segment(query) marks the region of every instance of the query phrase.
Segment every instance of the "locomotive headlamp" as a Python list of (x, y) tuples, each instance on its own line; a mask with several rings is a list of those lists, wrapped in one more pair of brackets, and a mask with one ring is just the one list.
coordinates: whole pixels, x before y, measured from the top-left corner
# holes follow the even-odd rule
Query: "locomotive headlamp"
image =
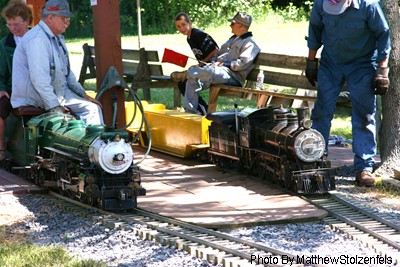
[(312, 120), (308, 119), (304, 119), (303, 121), (302, 119), (302, 126), (306, 129), (310, 129), (312, 126)]
[(114, 160), (118, 161), (122, 161), (125, 157), (123, 153), (119, 153), (114, 156)]

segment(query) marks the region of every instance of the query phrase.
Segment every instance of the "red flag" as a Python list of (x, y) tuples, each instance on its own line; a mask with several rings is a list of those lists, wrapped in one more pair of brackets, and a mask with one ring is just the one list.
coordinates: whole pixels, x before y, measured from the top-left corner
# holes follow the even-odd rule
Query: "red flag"
[(170, 63), (183, 67), (185, 67), (187, 63), (189, 57), (174, 51), (166, 48), (165, 47), (163, 57), (161, 62), (166, 62)]

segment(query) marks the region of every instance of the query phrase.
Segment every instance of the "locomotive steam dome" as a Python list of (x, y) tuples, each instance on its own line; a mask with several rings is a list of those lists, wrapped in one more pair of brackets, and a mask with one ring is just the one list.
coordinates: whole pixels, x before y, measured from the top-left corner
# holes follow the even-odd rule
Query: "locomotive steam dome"
[(90, 161), (98, 165), (107, 172), (113, 174), (118, 174), (122, 173), (128, 169), (131, 165), (133, 160), (133, 153), (132, 149), (128, 143), (123, 139), (106, 142), (98, 137), (90, 146), (88, 153)]

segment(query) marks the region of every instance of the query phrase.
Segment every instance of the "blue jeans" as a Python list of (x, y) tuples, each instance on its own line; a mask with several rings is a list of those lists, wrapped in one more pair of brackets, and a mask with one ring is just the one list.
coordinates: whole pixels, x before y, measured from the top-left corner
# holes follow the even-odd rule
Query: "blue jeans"
[(346, 80), (352, 104), (352, 129), (353, 139), (354, 165), (357, 170), (367, 170), (372, 171), (375, 162), (373, 158), (376, 154), (376, 123), (375, 119), (376, 107), (376, 96), (374, 95), (373, 84), (375, 73), (375, 67), (370, 63), (342, 65), (336, 65), (328, 59), (324, 60), (321, 59), (321, 63), (318, 73), (318, 87), (317, 100), (311, 116), (313, 123), (313, 128), (321, 132), (325, 139), (326, 143), (326, 152), (328, 152), (328, 142), (332, 120), (336, 107), (336, 103), (338, 96), (345, 81)]
[(207, 65), (202, 67), (194, 66), (190, 68), (187, 73), (186, 91), (184, 98), (184, 107), (186, 112), (192, 113), (199, 114), (198, 107), (199, 91), (210, 88), (211, 84), (226, 84), (234, 86), (240, 86), (240, 83), (230, 75), (230, 71), (227, 67), (223, 67), (211, 66)]

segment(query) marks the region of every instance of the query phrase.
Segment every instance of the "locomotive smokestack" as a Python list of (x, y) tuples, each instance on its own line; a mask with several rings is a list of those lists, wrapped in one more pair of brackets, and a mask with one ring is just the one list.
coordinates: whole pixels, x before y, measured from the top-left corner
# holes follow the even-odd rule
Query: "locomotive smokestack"
[(302, 108), (297, 108), (296, 111), (297, 111), (298, 121), (299, 125), (301, 125), (301, 123), (307, 116), (307, 112), (306, 108), (300, 107)]
[(298, 123), (299, 127), (310, 128), (312, 123), (307, 113), (307, 109), (303, 107), (296, 109), (298, 118)]

